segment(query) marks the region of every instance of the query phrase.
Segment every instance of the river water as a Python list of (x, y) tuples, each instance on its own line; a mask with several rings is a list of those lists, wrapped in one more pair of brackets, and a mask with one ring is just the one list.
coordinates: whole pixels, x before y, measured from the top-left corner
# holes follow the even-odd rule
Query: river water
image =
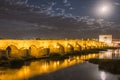
[(31, 62), (26, 62), (26, 65), (25, 65), (18, 69), (14, 69), (4, 68), (0, 67), (0, 80), (120, 80), (120, 75), (115, 75), (108, 72), (102, 71), (98, 69), (98, 65), (93, 64), (86, 61), (85, 60), (93, 58), (106, 59), (120, 59), (120, 50), (118, 49), (114, 50), (102, 51), (98, 54), (90, 54), (86, 55), (78, 56), (69, 57), (68, 59), (58, 61), (48, 60), (42, 60)]

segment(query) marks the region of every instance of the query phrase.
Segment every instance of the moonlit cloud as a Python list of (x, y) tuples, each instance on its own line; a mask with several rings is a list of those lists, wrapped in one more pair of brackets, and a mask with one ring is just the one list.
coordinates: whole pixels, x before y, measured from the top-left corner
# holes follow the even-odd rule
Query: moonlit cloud
[(5, 0), (5, 1), (10, 3), (12, 5), (24, 5), (28, 3), (28, 0)]
[(39, 26), (42, 28), (44, 28), (49, 30), (54, 29), (55, 29), (55, 28), (51, 26), (41, 25)]
[(89, 19), (86, 21), (88, 25), (93, 25), (95, 21), (95, 19)]
[(75, 8), (71, 7), (68, 9), (72, 10)]
[(117, 2), (113, 3), (117, 6), (120, 6), (120, 3)]
[(63, 0), (63, 3), (68, 3), (68, 0)]
[(67, 3), (63, 6), (70, 7), (72, 5), (69, 3)]
[(97, 19), (96, 21), (97, 23), (102, 24), (104, 21), (104, 19)]
[(58, 11), (57, 16), (60, 16), (65, 14), (65, 9), (60, 8), (56, 8), (56, 11)]

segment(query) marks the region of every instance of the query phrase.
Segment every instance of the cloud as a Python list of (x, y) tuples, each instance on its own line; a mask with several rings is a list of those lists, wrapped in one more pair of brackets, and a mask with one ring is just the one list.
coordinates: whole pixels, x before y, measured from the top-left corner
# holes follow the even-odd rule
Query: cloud
[[(0, 25), (2, 26), (0, 32), (0, 36), (3, 37), (8, 37), (15, 38), (13, 37), (26, 38), (30, 38), (34, 37), (47, 38), (63, 38), (67, 37), (68, 38), (74, 38), (83, 37), (83, 39), (86, 35), (86, 37), (93, 36), (97, 36), (98, 33), (100, 33), (100, 31), (105, 30), (105, 31), (111, 29), (110, 25), (109, 25), (110, 23), (113, 24), (112, 22), (108, 22), (108, 23), (101, 19), (95, 20), (97, 19), (89, 18), (88, 16), (82, 17), (78, 17), (82, 19), (78, 23), (76, 18), (71, 18), (74, 17), (74, 16), (70, 14), (65, 16), (68, 16), (63, 18), (62, 17), (58, 17), (52, 16), (54, 17), (49, 17), (44, 15), (30, 16), (28, 16), (32, 14), (30, 13), (26, 15), (25, 14), (26, 18), (22, 15), (17, 16), (11, 19), (11, 18), (6, 20), (1, 20), (0, 18), (1, 22)], [(101, 24), (102, 26), (101, 22), (104, 22), (104, 25), (103, 27), (100, 27)], [(12, 21), (12, 19), (16, 19), (16, 21)], [(105, 24), (110, 26), (108, 26), (106, 27)], [(88, 23), (92, 23), (93, 24), (88, 24)], [(12, 15), (8, 15), (10, 16), (12, 17)], [(113, 28), (112, 28), (113, 30), (115, 29)], [(18, 18), (20, 17), (21, 19)], [(7, 31), (6, 29), (7, 27)], [(14, 27), (14, 31), (13, 29)], [(25, 20), (26, 19), (28, 20)], [(94, 34), (95, 33), (97, 34)], [(2, 36), (3, 35), (5, 36)]]
[[(116, 28), (119, 29), (118, 25), (115, 29), (114, 30), (115, 24), (114, 26), (114, 22), (109, 21), (102, 19), (90, 18), (92, 17), (86, 16), (76, 16), (71, 13), (67, 13), (66, 11), (68, 11), (65, 9), (74, 8), (70, 6), (71, 7), (64, 6), (64, 3), (62, 8), (60, 7), (56, 7), (56, 2), (49, 2), (46, 6), (45, 4), (42, 6), (32, 5), (28, 5), (31, 7), (27, 9), (29, 10), (23, 10), (25, 11), (23, 12), (19, 10), (19, 14), (17, 11), (11, 9), (8, 13), (7, 11), (3, 13), (1, 11), (2, 16), (1, 17), (7, 20), (3, 21), (0, 19), (1, 24), (0, 22), (1, 27), (0, 32), (0, 36), (4, 37), (4, 35), (7, 37), (26, 37), (24, 36), (31, 37), (50, 37), (55, 38), (59, 37), (63, 38), (68, 37), (76, 37), (76, 38), (80, 37), (84, 37), (84, 35), (89, 36), (97, 36), (97, 32), (98, 33), (101, 33), (101, 31), (106, 31), (106, 33), (109, 33), (109, 30), (112, 29), (113, 31), (117, 29)], [(65, 4), (67, 4), (70, 2), (66, 1), (65, 0)], [(32, 12), (29, 12), (29, 11), (30, 8)], [(37, 7), (37, 12), (36, 10)], [(8, 14), (3, 14), (6, 13)], [(16, 21), (11, 21), (14, 20)], [(95, 32), (96, 34), (94, 34)], [(18, 16), (15, 16), (16, 15)]]
[(103, 24), (104, 20), (105, 19), (97, 19), (96, 22), (101, 25)]
[(89, 19), (86, 21), (88, 25), (93, 25), (95, 21), (95, 19)]
[(53, 8), (56, 4), (56, 2), (51, 2), (47, 4), (50, 4), (46, 6), (44, 12), (48, 15), (53, 15), (55, 11), (54, 10)]
[(63, 3), (66, 3), (64, 4), (68, 3), (68, 0), (63, 0)]
[(68, 13), (64, 15), (64, 18), (74, 18), (72, 19), (76, 18), (70, 13)]
[(68, 0), (63, 0), (64, 6), (66, 7), (70, 7), (68, 8), (72, 10), (73, 8), (71, 4)]
[(9, 3), (11, 5), (26, 5), (28, 2), (28, 0), (5, 0), (5, 2)]
[(71, 3), (67, 3), (63, 6), (70, 7), (72, 6)]
[(88, 18), (90, 17), (88, 16), (80, 16), (82, 17), (78, 16), (75, 16), (76, 20), (79, 22), (83, 21), (81, 22), (87, 22)]
[(75, 8), (71, 7), (68, 9), (72, 10)]
[(50, 1), (45, 4), (37, 5), (33, 4), (29, 4), (29, 0), (8, 0), (11, 5), (19, 5), (20, 8), (21, 6), (24, 7), (24, 6), (28, 8), (31, 12), (40, 13), (41, 13), (52, 16), (64, 16), (65, 14), (65, 16), (70, 14), (72, 13), (67, 13), (66, 15), (66, 9), (68, 11), (69, 10), (73, 10), (74, 9), (71, 4), (68, 0), (63, 0), (63, 4), (64, 2), (63, 7), (56, 7), (56, 4), (59, 4), (55, 1)]
[(32, 10), (39, 9), (36, 11), (32, 11), (34, 12), (47, 14), (45, 15), (54, 15), (54, 11), (55, 12), (53, 8), (56, 4), (56, 2), (49, 2), (48, 5), (36, 6), (32, 5), (30, 6), (33, 6), (34, 9)]
[(119, 6), (120, 6), (120, 3), (116, 2), (115, 1), (114, 5)]
[(56, 2), (51, 2), (51, 6), (55, 6), (56, 4)]
[(54, 27), (45, 25), (40, 25), (41, 28), (44, 28), (49, 30), (54, 29), (56, 29)]
[(57, 8), (55, 9), (57, 12), (56, 16), (61, 16), (65, 14), (65, 9), (61, 8)]

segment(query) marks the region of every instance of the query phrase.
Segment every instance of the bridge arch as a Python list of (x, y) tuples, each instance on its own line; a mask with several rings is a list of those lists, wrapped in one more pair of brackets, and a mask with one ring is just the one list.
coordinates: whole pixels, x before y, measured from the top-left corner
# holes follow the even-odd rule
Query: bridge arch
[(53, 53), (64, 54), (65, 50), (64, 52), (64, 46), (57, 42), (58, 43), (53, 44), (50, 50), (52, 54)]
[(42, 47), (40, 47), (38, 48), (39, 52), (39, 57), (49, 55), (50, 51), (50, 49), (48, 48)]
[(82, 48), (77, 42), (74, 47), (74, 51), (81, 51), (82, 49)]
[(37, 58), (39, 54), (38, 52), (39, 52), (37, 47), (35, 45), (31, 45), (29, 48), (29, 52), (30, 56)]
[(73, 45), (72, 45), (68, 43), (65, 47), (65, 52), (68, 53), (73, 53), (74, 52), (74, 48)]
[(27, 49), (23, 47), (19, 49), (19, 53), (22, 58), (24, 58), (30, 56), (28, 49)]
[(20, 57), (19, 50), (15, 45), (11, 45), (6, 48), (6, 53), (8, 57)]

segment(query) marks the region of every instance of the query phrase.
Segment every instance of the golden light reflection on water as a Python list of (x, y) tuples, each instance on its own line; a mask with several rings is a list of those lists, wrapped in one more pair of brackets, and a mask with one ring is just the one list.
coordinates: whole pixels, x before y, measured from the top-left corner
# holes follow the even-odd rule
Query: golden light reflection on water
[(101, 71), (100, 74), (101, 80), (106, 80), (106, 73), (103, 71)]
[(98, 53), (100, 54), (99, 59), (120, 59), (120, 49), (114, 49), (116, 50), (111, 50), (105, 51)]
[(22, 68), (18, 69), (0, 69), (0, 80), (21, 80), (26, 79), (32, 77), (36, 75), (40, 75), (45, 74), (61, 69), (66, 67), (71, 66), (77, 63), (81, 63), (86, 60), (88, 59), (95, 58), (99, 56), (99, 54), (87, 54), (89, 55), (85, 55), (79, 56), (69, 57), (69, 59), (67, 59), (60, 61), (54, 61), (44, 60), (32, 62), (27, 66), (22, 66)]

